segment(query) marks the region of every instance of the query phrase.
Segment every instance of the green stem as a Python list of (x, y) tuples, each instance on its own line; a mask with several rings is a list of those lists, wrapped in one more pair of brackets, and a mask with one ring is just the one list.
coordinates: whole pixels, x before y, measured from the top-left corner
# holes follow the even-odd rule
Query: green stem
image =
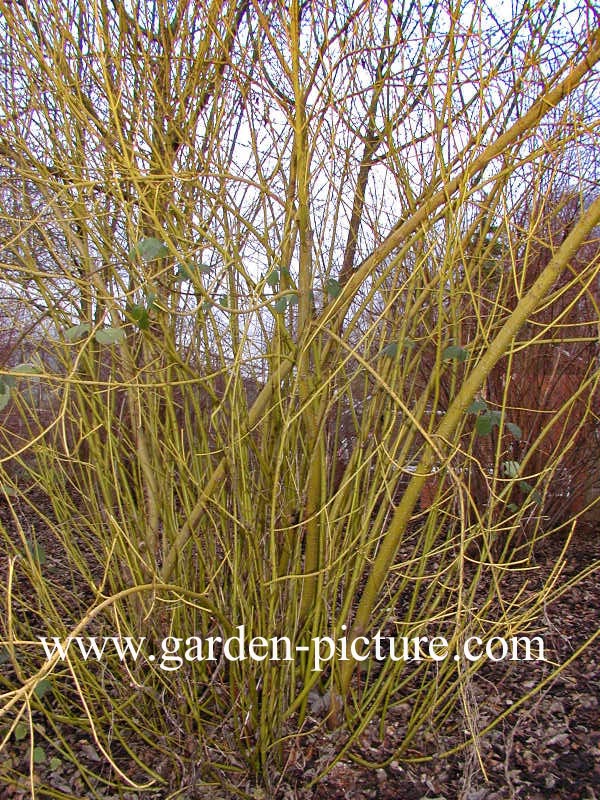
[[(497, 335), (464, 382), (440, 423), (434, 435), (441, 447), (449, 441), (475, 395), (496, 363), (510, 350), (512, 342), (521, 327), (534, 312), (595, 226), (600, 223), (600, 196), (589, 207), (527, 293), (522, 298)], [(430, 444), (426, 444), (421, 461), (393, 517), (388, 531), (377, 554), (359, 603), (354, 622), (349, 638), (354, 638), (365, 634), (381, 588), (385, 583), (404, 533), (427, 477), (434, 463), (435, 454)], [(355, 664), (350, 660), (343, 663), (340, 677), (342, 698), (347, 694)]]

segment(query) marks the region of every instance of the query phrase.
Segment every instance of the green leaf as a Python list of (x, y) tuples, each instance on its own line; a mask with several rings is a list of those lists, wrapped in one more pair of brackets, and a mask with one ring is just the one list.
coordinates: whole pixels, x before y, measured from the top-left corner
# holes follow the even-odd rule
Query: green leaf
[(225, 295), (219, 299), (219, 303), (222, 308), (227, 309), (229, 308), (229, 297)]
[(335, 298), (339, 296), (342, 290), (340, 283), (334, 278), (331, 278), (326, 281), (325, 288), (327, 293), (330, 297)]
[(280, 277), (278, 270), (273, 270), (266, 278), (266, 282), (269, 286), (274, 287), (279, 283)]
[(288, 303), (288, 297), (280, 297), (273, 305), (274, 310), (278, 313), (282, 313), (286, 310)]
[(62, 764), (63, 763), (61, 759), (55, 756), (50, 759), (49, 766), (52, 771), (56, 771), (61, 768)]
[(416, 342), (409, 337), (405, 337), (403, 340), (389, 343), (382, 349), (381, 354), (393, 359), (397, 357), (401, 348), (406, 349), (412, 349), (416, 346)]
[(44, 749), (40, 746), (36, 746), (33, 750), (33, 754), (32, 755), (34, 763), (39, 764), (43, 763), (46, 759), (46, 754)]
[(494, 426), (499, 426), (502, 418), (501, 412), (494, 410), (487, 410), (486, 412), (477, 417), (475, 429), (479, 435), (488, 435), (492, 430)]
[(4, 409), (8, 405), (10, 398), (10, 388), (1, 377), (0, 379), (0, 411)]
[(145, 305), (137, 304), (131, 307), (130, 312), (132, 319), (136, 322), (139, 329), (144, 330), (148, 329), (150, 325), (150, 321), (148, 311)]
[(27, 549), (33, 560), (37, 561), (40, 566), (43, 566), (46, 562), (46, 553), (44, 547), (40, 544), (31, 542), (29, 539), (26, 541)]
[(14, 729), (14, 735), (16, 741), (20, 741), (27, 737), (29, 730), (28, 726), (24, 722), (19, 722)]
[(19, 494), (17, 490), (10, 486), (6, 484), (0, 484), (0, 492), (10, 497), (15, 497)]
[(109, 345), (121, 342), (125, 339), (126, 335), (125, 331), (121, 328), (109, 326), (96, 332), (95, 337), (96, 341), (101, 344)]
[(32, 375), (37, 375), (41, 374), (42, 370), (37, 366), (30, 363), (24, 363), (19, 365), (12, 368), (11, 373), (19, 376)]
[(482, 411), (487, 411), (488, 409), (487, 403), (482, 399), (476, 399), (469, 407), (467, 410), (467, 413), (476, 414)]
[(501, 422), (502, 418), (502, 413), (496, 410), (489, 410), (487, 413), (491, 419), (492, 425), (499, 426)]
[(520, 468), (520, 463), (516, 461), (505, 461), (502, 465), (502, 472), (506, 477), (510, 478), (514, 478), (518, 475)]
[(519, 510), (517, 505), (515, 503), (511, 503), (508, 505), (508, 509), (512, 512), (515, 513)]
[(538, 490), (534, 489), (527, 481), (520, 481), (519, 484), (520, 489), (537, 504), (540, 504), (542, 499), (541, 495)]
[(298, 297), (297, 293), (292, 293), (287, 296), (288, 302), (288, 306), (292, 307), (298, 305), (299, 301), (299, 297)]
[(506, 422), (506, 426), (515, 439), (520, 440), (522, 437), (522, 432), (520, 428), (517, 424), (510, 422)]
[(194, 273), (209, 274), (211, 270), (210, 264), (185, 262), (178, 265), (176, 276), (179, 280), (189, 280), (193, 279)]
[(477, 417), (475, 427), (476, 433), (481, 436), (485, 436), (490, 434), (493, 427), (493, 423), (491, 418), (489, 414), (484, 414)]
[(134, 259), (139, 257), (146, 261), (150, 261), (165, 257), (169, 254), (169, 250), (161, 240), (153, 237), (146, 237), (137, 243), (130, 252), (130, 258)]
[(450, 360), (456, 360), (460, 362), (464, 362), (468, 358), (469, 354), (467, 350), (457, 345), (450, 345), (443, 350), (442, 357), (443, 361)]
[(90, 331), (90, 324), (80, 324), (71, 327), (64, 331), (63, 334), (64, 338), (68, 341), (76, 341), (82, 338), (87, 335)]
[(41, 700), (46, 694), (52, 690), (52, 685), (49, 679), (43, 679), (39, 681), (34, 690), (35, 695)]
[(146, 309), (149, 311), (156, 309), (157, 307), (156, 303), (157, 295), (155, 292), (149, 290), (145, 290), (144, 293), (146, 300)]

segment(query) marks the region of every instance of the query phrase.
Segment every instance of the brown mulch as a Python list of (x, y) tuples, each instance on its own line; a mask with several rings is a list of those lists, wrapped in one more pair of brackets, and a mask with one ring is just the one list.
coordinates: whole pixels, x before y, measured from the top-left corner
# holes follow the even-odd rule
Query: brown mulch
[[(571, 800), (600, 800), (600, 637), (535, 696), (506, 717), (474, 746), (442, 760), (434, 755), (460, 744), (456, 719), (444, 729), (422, 739), (422, 754), (434, 754), (430, 762), (410, 763), (393, 759), (384, 767), (370, 769), (347, 759), (341, 760), (314, 788), (306, 788), (338, 747), (338, 735), (321, 731), (307, 736), (289, 755), (284, 775), (272, 777), (270, 791), (259, 788), (249, 776), (239, 775), (239, 792), (201, 784), (169, 794), (98, 789), (91, 795), (86, 783), (67, 762), (39, 765), (46, 786), (53, 786), (56, 794), (40, 790), (35, 795), (42, 800), (52, 797), (97, 797), (103, 800), (139, 798), (164, 798), (227, 800), (238, 796), (269, 800), (341, 800), (347, 798), (382, 800), (503, 800), (509, 798)], [(540, 624), (551, 658), (561, 664), (600, 626), (600, 587), (596, 571), (546, 609)], [(474, 678), (472, 703), (480, 712), (479, 726), (503, 711), (541, 680), (543, 666), (502, 664), (488, 665)], [(16, 742), (12, 736), (0, 752), (0, 798), (31, 798), (31, 787), (13, 778), (17, 769), (27, 772), (28, 737)], [(372, 762), (384, 762), (402, 740), (404, 722), (401, 706), (385, 721), (383, 742), (379, 737), (379, 723), (372, 724), (362, 736), (357, 754)], [(600, 541), (590, 531), (575, 538), (565, 573), (573, 575), (600, 558)], [(71, 744), (74, 754), (93, 771), (102, 761), (92, 741), (74, 736)], [(38, 530), (36, 536), (45, 551), (49, 570), (60, 576), (60, 559), (53, 560), (51, 539)], [(560, 549), (557, 543), (548, 545), (539, 555), (540, 577), (549, 570)], [(12, 524), (6, 506), (0, 508), (0, 520), (8, 528)], [(5, 572), (5, 554), (0, 553), (1, 574)], [(23, 508), (24, 524), (28, 513)]]
[[(593, 800), (600, 797), (600, 636), (574, 661), (527, 703), (508, 715), (478, 743), (478, 752), (473, 748), (449, 758), (412, 766), (395, 762), (374, 772), (348, 762), (337, 765), (310, 796), (315, 800), (335, 800), (348, 797), (357, 798), (421, 800), (450, 800), (454, 798), (469, 800), (503, 800), (507, 798), (566, 800)], [(546, 610), (544, 639), (555, 660), (562, 663), (600, 627), (600, 589), (597, 573), (583, 581)], [(497, 713), (520, 697), (524, 689), (533, 688), (539, 676), (528, 666), (502, 664), (488, 665), (475, 680), (475, 699), (483, 712), (487, 707)], [(600, 556), (599, 543), (581, 540), (572, 548), (568, 570), (574, 573)], [(437, 743), (440, 749), (447, 750), (457, 743), (441, 731)], [(402, 731), (389, 726), (385, 729), (391, 740), (385, 743), (386, 748), (393, 747), (393, 736), (402, 737)]]

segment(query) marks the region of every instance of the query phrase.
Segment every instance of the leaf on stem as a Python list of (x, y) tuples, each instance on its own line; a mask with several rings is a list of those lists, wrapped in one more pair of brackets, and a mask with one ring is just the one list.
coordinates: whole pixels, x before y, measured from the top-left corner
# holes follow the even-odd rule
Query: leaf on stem
[(125, 331), (121, 328), (110, 326), (97, 331), (95, 335), (96, 341), (100, 344), (110, 345), (122, 342), (126, 336)]
[(64, 331), (63, 335), (66, 341), (76, 341), (82, 338), (87, 335), (90, 331), (90, 325), (85, 323), (73, 326)]
[(455, 360), (459, 362), (463, 362), (467, 360), (469, 354), (467, 350), (457, 345), (450, 345), (445, 348), (442, 354), (442, 360), (445, 361), (451, 360)]
[(131, 259), (140, 258), (146, 261), (150, 261), (165, 257), (169, 254), (169, 250), (165, 244), (160, 240), (154, 237), (147, 237), (140, 240), (131, 250), (129, 255)]
[(339, 282), (335, 278), (331, 278), (326, 281), (325, 288), (326, 292), (331, 298), (335, 299), (341, 294), (342, 288)]

